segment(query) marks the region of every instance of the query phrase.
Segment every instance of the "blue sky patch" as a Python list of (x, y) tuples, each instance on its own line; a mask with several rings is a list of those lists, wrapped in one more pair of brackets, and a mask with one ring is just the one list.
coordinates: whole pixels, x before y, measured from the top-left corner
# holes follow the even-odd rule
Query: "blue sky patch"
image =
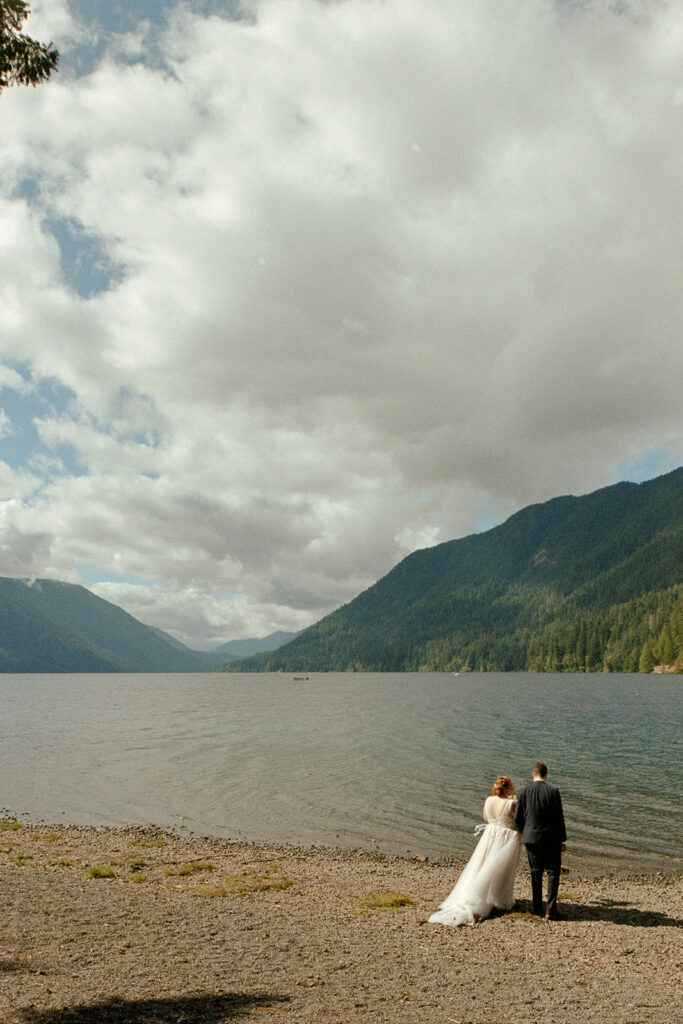
[[(145, 41), (144, 57), (132, 57), (128, 62), (122, 54), (117, 54), (117, 62), (122, 63), (143, 61), (146, 66), (162, 66), (164, 62), (164, 53), (158, 45), (159, 29), (163, 29), (169, 17), (180, 4), (161, 0), (71, 0), (70, 7), (75, 20), (80, 24), (89, 26), (88, 40), (68, 47), (63, 46), (57, 38), (54, 42), (62, 52), (62, 74), (67, 68), (70, 74), (79, 77), (89, 74), (105, 54), (114, 36), (135, 33), (146, 22), (153, 28)], [(199, 15), (217, 15), (234, 20), (240, 17), (238, 0), (185, 0), (184, 7)]]
[(89, 233), (74, 218), (61, 218), (48, 216), (45, 221), (45, 225), (58, 242), (60, 253), (60, 262), (63, 276), (70, 287), (84, 299), (89, 299), (109, 289), (121, 281), (124, 275), (124, 266), (116, 263), (109, 257), (101, 238)]
[[(67, 412), (75, 397), (72, 391), (53, 378), (47, 378), (33, 384), (25, 394), (8, 387), (0, 387), (0, 407), (10, 421), (11, 427), (9, 433), (0, 438), (0, 458), (11, 467), (18, 470), (28, 466), (37, 455), (45, 456), (44, 467), (56, 458), (61, 460), (65, 470), (73, 475), (84, 475), (85, 471), (78, 454), (73, 446), (61, 444), (54, 447), (48, 447), (41, 441), (34, 420), (45, 417), (55, 417)], [(31, 381), (31, 375), (26, 365), (15, 364), (10, 367), (27, 381)], [(38, 475), (50, 475), (38, 460), (32, 464), (32, 471)]]
[[(103, 0), (71, 0), (71, 8), (77, 20), (89, 22), (108, 32), (122, 33), (134, 31), (141, 22), (147, 20), (155, 24), (163, 24), (178, 5), (167, 0)], [(186, 0), (185, 6), (195, 13), (203, 15), (216, 14), (234, 18), (238, 10), (238, 4), (229, 0)]]
[(640, 453), (631, 460), (621, 463), (618, 468), (618, 477), (620, 481), (639, 483), (649, 480), (674, 470), (680, 465), (680, 456), (666, 449), (660, 449), (644, 455)]

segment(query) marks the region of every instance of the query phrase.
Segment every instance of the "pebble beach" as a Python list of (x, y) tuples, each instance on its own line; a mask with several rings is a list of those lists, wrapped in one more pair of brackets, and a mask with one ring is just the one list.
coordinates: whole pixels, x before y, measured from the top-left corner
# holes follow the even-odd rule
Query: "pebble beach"
[(448, 894), (463, 865), (459, 862), (396, 858), (352, 850), (266, 846), (135, 828), (108, 829), (22, 824), (3, 820), (0, 824), (0, 884), (4, 909), (0, 934), (0, 1020), (5, 1024), (212, 1024), (271, 1020), (323, 1024), (387, 1021), (397, 1024), (571, 1024), (669, 1024), (683, 1017), (681, 982), (683, 891), (680, 875), (563, 875), (559, 896), (564, 920), (552, 923), (531, 916), (529, 874), (523, 859), (518, 870), (515, 910), (469, 927), (451, 929), (427, 923), (428, 916)]

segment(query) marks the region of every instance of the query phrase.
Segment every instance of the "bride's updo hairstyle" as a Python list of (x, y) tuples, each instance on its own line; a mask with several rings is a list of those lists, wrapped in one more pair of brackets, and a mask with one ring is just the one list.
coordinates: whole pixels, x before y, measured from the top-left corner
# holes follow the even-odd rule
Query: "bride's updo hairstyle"
[(511, 778), (506, 776), (500, 776), (496, 779), (492, 789), (492, 795), (500, 797), (506, 797), (511, 793), (514, 787)]

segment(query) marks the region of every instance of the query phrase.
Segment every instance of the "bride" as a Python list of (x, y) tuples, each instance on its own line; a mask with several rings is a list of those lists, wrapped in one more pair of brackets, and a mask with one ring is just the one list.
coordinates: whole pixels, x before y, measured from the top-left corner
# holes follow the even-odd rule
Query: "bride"
[(476, 832), (482, 832), (479, 842), (453, 890), (437, 911), (429, 917), (429, 922), (453, 926), (471, 924), (488, 916), (494, 907), (509, 911), (514, 905), (513, 890), (517, 866), (521, 848), (520, 835), (515, 825), (514, 816), (516, 802), (513, 783), (508, 776), (499, 776), (494, 783), (491, 796), (486, 799), (483, 815), (485, 824), (478, 826)]

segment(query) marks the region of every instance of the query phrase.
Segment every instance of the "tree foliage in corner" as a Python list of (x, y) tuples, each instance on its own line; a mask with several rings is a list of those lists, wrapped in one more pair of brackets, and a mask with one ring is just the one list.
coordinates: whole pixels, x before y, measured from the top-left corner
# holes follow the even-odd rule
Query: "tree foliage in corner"
[(44, 44), (21, 32), (23, 24), (30, 12), (29, 4), (23, 0), (0, 0), (0, 91), (12, 85), (36, 85), (46, 80), (57, 67), (60, 53), (51, 44)]

